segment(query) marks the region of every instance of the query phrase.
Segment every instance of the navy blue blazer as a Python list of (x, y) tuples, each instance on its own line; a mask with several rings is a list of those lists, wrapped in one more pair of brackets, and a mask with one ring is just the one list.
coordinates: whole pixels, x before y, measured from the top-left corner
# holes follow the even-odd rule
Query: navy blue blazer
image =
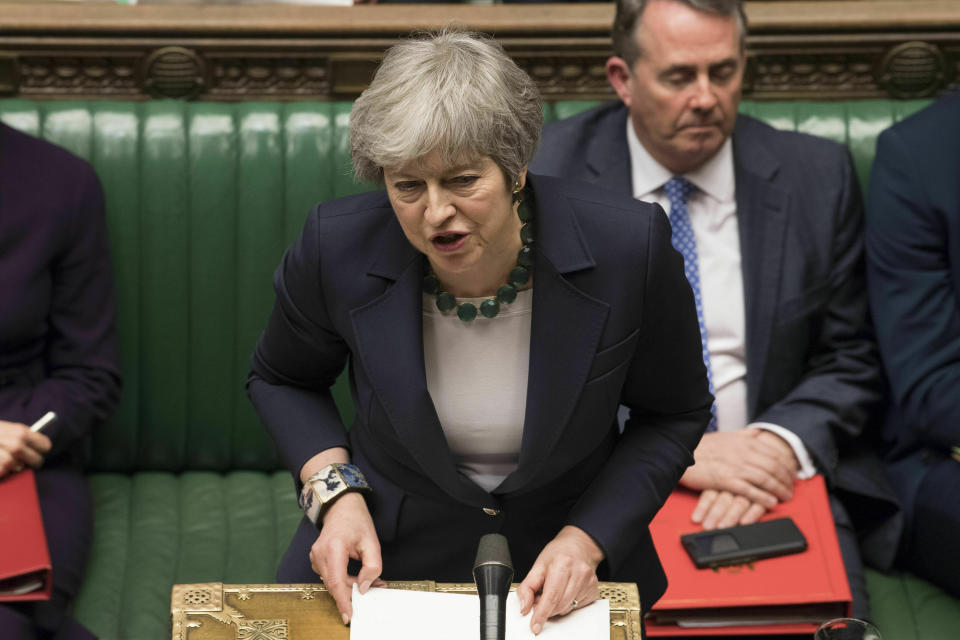
[[(508, 536), (518, 578), (525, 574), (544, 545), (566, 524), (578, 525), (596, 540), (606, 555), (599, 577), (638, 582), (644, 607), (650, 607), (665, 589), (665, 579), (646, 527), (684, 473), (709, 418), (712, 399), (707, 387), (692, 296), (684, 278), (681, 257), (670, 247), (670, 226), (660, 208), (569, 181), (529, 175), (535, 198), (536, 251), (527, 404), (518, 469), (490, 494), (458, 472), (426, 386), (422, 337), (421, 285), (426, 260), (406, 240), (384, 192), (357, 195), (321, 205), (310, 214), (301, 238), (289, 249), (275, 275), (276, 304), (254, 356), (248, 391), (296, 480), (303, 464), (319, 451), (336, 446), (349, 447), (376, 492), (368, 499), (383, 552), (385, 578), (468, 581), (478, 538), (485, 533), (502, 532)], [(309, 570), (308, 551), (317, 533), (304, 519), (281, 567), (280, 579), (317, 580)], [(357, 419), (347, 434), (338, 416), (328, 389), (348, 360)], [(633, 417), (621, 435), (615, 417), (620, 402), (635, 408)]]
[(871, 176), (866, 234), (870, 296), (884, 363), (893, 393), (894, 408), (884, 432), (896, 488), (909, 512), (926, 469), (949, 456), (950, 447), (960, 445), (960, 292), (957, 287), (960, 277), (960, 179), (960, 93), (954, 93), (880, 134)]
[[(740, 115), (732, 137), (746, 318), (747, 408), (750, 421), (775, 423), (799, 435), (832, 490), (842, 499), (860, 535), (864, 554), (875, 566), (890, 567), (902, 528), (902, 517), (877, 457), (859, 438), (872, 422), (882, 397), (882, 376), (869, 317), (864, 274), (862, 237), (863, 211), (861, 196), (847, 149), (842, 145), (813, 136), (778, 130), (755, 119)], [(629, 197), (633, 192), (626, 135), (627, 109), (619, 100), (547, 126), (531, 170), (547, 174), (586, 180)]]

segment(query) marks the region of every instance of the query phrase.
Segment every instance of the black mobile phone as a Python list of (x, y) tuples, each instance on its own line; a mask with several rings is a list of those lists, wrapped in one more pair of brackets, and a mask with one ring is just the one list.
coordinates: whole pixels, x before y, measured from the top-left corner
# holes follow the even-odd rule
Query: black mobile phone
[(685, 549), (697, 567), (702, 569), (734, 564), (739, 564), (759, 559), (801, 552), (807, 549), (807, 541), (790, 517), (785, 517), (751, 524), (687, 534), (680, 537)]

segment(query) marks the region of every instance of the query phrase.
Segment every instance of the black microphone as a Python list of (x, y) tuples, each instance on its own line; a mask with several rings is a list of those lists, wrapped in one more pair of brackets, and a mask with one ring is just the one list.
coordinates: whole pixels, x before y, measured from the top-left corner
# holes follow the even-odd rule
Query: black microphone
[(473, 574), (480, 600), (480, 640), (505, 640), (505, 618), (506, 600), (514, 573), (507, 540), (502, 534), (487, 534), (480, 539)]

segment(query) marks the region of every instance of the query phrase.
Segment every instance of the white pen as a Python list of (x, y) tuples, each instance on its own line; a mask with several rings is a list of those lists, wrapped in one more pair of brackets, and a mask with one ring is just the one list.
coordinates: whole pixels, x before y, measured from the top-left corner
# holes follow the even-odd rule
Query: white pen
[(33, 424), (28, 429), (32, 432), (39, 432), (47, 425), (51, 422), (56, 419), (56, 415), (54, 411), (49, 411)]

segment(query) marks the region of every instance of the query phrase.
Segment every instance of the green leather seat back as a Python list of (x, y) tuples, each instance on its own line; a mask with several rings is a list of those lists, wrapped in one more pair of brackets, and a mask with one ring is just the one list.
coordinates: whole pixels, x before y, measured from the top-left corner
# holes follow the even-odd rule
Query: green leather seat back
[(902, 101), (876, 100), (845, 102), (743, 102), (740, 109), (744, 113), (760, 119), (777, 128), (797, 131), (827, 138), (847, 145), (851, 152), (854, 164), (864, 192), (866, 193), (869, 181), (869, 173), (876, 147), (877, 136), (888, 127), (930, 103), (929, 100)]
[[(116, 416), (95, 434), (92, 469), (105, 471), (275, 469), (280, 465), (272, 445), (243, 391), (250, 355), (273, 302), (272, 274), (285, 248), (298, 234), (309, 209), (318, 202), (368, 188), (352, 181), (347, 132), (350, 103), (251, 104), (90, 102), (86, 103), (0, 101), (0, 117), (10, 124), (64, 146), (92, 163), (103, 181), (116, 277), (124, 391)], [(343, 382), (337, 394), (349, 425), (353, 408)]]
[[(167, 102), (36, 102), (0, 100), (0, 117), (14, 126), (49, 139), (92, 161), (104, 184), (117, 283), (124, 391), (115, 419), (95, 434), (92, 469), (104, 471), (278, 469), (279, 458), (242, 391), (250, 355), (273, 301), (271, 276), (286, 246), (296, 237), (310, 208), (317, 202), (371, 188), (352, 180), (348, 139), (350, 102), (232, 104)], [(791, 102), (743, 103), (742, 110), (775, 126), (823, 136), (848, 144), (865, 188), (878, 132), (927, 102), (864, 101), (827, 103)], [(567, 117), (599, 103), (582, 101), (546, 105), (545, 120)], [(343, 378), (335, 392), (347, 425), (352, 421), (352, 404)]]

